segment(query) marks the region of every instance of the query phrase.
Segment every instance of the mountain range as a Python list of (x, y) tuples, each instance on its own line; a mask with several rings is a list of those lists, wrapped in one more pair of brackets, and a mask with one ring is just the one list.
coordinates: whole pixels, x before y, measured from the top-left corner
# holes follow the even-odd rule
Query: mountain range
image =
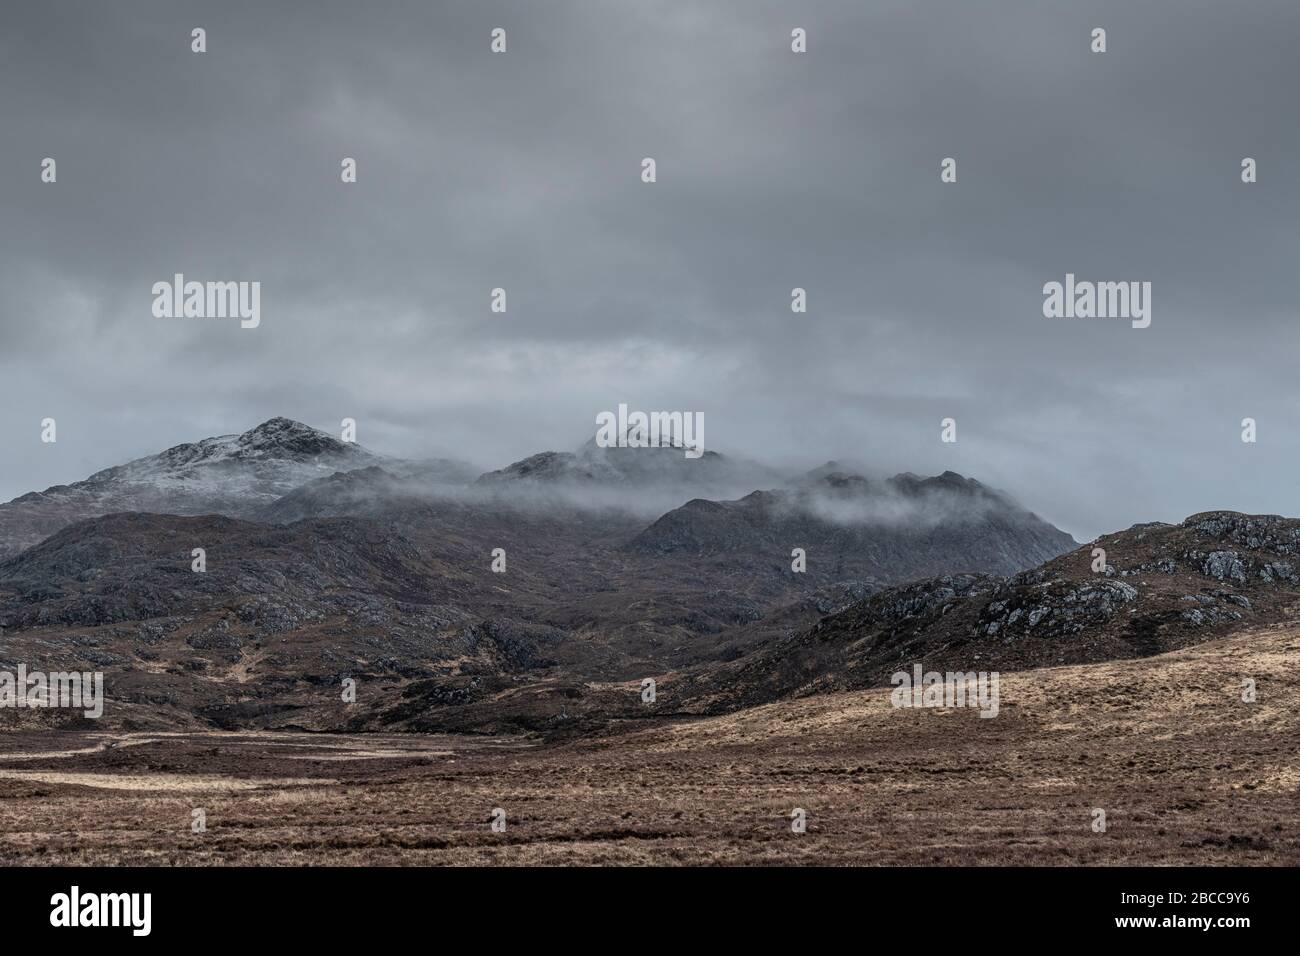
[[(281, 417), (243, 433), (186, 444), (0, 506), (0, 665), (105, 671), (110, 703), (104, 719), (121, 728), (260, 727), (354, 730), (398, 729), (565, 734), (602, 732), (654, 716), (719, 713), (785, 698), (880, 685), (901, 662), (976, 663), (1006, 670), (1150, 655), (1286, 615), (1300, 594), (1295, 568), (1300, 522), (1222, 512), (1196, 516), (1179, 525), (1144, 525), (1100, 540), (1110, 563), (1098, 573), (1091, 551), (1000, 492), (962, 475), (867, 477), (832, 463), (793, 477), (713, 452), (692, 460), (669, 448), (597, 448), (542, 453), (481, 476), (464, 462), (394, 460)], [(637, 688), (649, 676), (661, 684), (658, 705), (642, 707)], [(81, 720), (51, 712), (4, 712), (8, 721)], [(338, 690), (347, 677), (359, 687), (356, 703), (343, 703)], [(193, 549), (203, 549), (206, 570), (192, 570)]]

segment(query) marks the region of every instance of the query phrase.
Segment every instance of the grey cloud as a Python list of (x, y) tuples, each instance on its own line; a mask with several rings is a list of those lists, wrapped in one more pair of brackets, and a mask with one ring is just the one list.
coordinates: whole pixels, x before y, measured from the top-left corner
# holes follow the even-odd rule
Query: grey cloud
[[(854, 457), (884, 472), (957, 470), (1004, 489), (1078, 537), (1213, 507), (1297, 514), (1294, 264), (1300, 134), (1293, 121), (1300, 11), (1293, 2), (1003, 3), (326, 3), (304, 8), (258, 3), (54, 3), (0, 10), (0, 209), (0, 428), (9, 449), (0, 494), (9, 497), (199, 436), (239, 431), (279, 413), (333, 430), (344, 415), (358, 418), (364, 443), (396, 455), (449, 454), (495, 468), (543, 448), (571, 449), (590, 433), (596, 412), (618, 405), (703, 410), (712, 446), (787, 466)], [(149, 286), (174, 274), (263, 282), (262, 328), (152, 318)], [(1043, 319), (1040, 286), (1070, 273), (1153, 282), (1153, 325)], [(1242, 155), (1260, 160), (1260, 183), (1243, 187), (1236, 171)], [(58, 447), (36, 442), (44, 415), (60, 419)], [(41, 185), (37, 165), (46, 154), (59, 160), (59, 184)], [(810, 53), (788, 53), (790, 27), (808, 28)], [(489, 55), (488, 30), (508, 29), (510, 53)], [(1108, 28), (1109, 53), (1086, 51), (1092, 26)], [(509, 314), (488, 313), (488, 291), (508, 288)], [(341, 157), (358, 158), (360, 182), (338, 183)], [(789, 313), (791, 287), (808, 288), (810, 313)], [(958, 158), (958, 185), (938, 183), (942, 157)], [(1259, 419), (1259, 445), (1241, 445), (1238, 422)], [(958, 444), (938, 443), (940, 418), (958, 419)], [(208, 29), (209, 53), (189, 53), (189, 29)], [(657, 158), (659, 183), (639, 183), (641, 157)]]

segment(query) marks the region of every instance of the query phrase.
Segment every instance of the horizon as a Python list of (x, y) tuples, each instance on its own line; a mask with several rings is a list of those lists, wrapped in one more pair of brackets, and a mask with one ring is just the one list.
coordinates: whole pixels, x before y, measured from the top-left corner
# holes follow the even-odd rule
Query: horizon
[[(1157, 523), (1177, 525), (1196, 515), (1217, 512), (1229, 512), (1252, 515), (1233, 508), (1206, 508), (1172, 519), (1154, 519), (1099, 531), (1086, 537), (1027, 506), (1011, 491), (955, 469), (947, 469), (929, 474), (907, 470), (895, 472), (874, 470), (863, 463), (840, 457), (830, 457), (817, 461), (780, 466), (757, 459), (748, 459), (752, 464), (769, 467), (782, 482), (771, 486), (756, 485), (752, 491), (775, 490), (790, 482), (831, 465), (837, 466), (837, 472), (883, 481), (903, 477), (933, 478), (951, 474), (967, 480), (972, 480), (994, 492), (1009, 495), (1015, 502), (1069, 535), (1081, 546), (1101, 537), (1131, 529), (1135, 525)], [(303, 426), (384, 459), (418, 462), (442, 458), (455, 463), (467, 465), (478, 471), (480, 476), (500, 471), (536, 455), (552, 453), (578, 453), (591, 437), (565, 448), (542, 448), (508, 462), (492, 464), (457, 458), (453, 455), (435, 455), (422, 458), (410, 458), (387, 451), (360, 440), (350, 443), (327, 429), (283, 415), (273, 415), (246, 429), (200, 436), (171, 444), (97, 468), (77, 478), (56, 482), (43, 488), (31, 488), (0, 499), (0, 503), (7, 503), (26, 494), (86, 480), (99, 472), (134, 461), (154, 457), (172, 449), (209, 440), (238, 438), (276, 421), (283, 421)], [(736, 461), (746, 461), (727, 450), (705, 449)], [(1289, 517), (1284, 515), (1268, 514), (1273, 517)]]

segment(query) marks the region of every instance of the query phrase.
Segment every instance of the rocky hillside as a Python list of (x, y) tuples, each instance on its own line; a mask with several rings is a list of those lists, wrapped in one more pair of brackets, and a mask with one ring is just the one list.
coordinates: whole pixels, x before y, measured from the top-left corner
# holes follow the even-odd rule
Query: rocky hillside
[(947, 575), (880, 592), (731, 664), (691, 672), (670, 687), (669, 698), (685, 709), (728, 710), (787, 697), (887, 684), (892, 673), (921, 662), (928, 670), (1013, 670), (1146, 656), (1196, 644), (1246, 626), (1295, 622), (1300, 618), (1300, 520), (1222, 512), (1195, 514), (1179, 525), (1144, 524), (1105, 537), (1034, 569), (1008, 577), (977, 574)]
[[(0, 566), (0, 667), (12, 670), (19, 663), (49, 670), (103, 670), (114, 705), (107, 720), (115, 726), (151, 727), (203, 723), (231, 726), (301, 709), (303, 701), (335, 698), (345, 675), (360, 682), (424, 677), (450, 670), (499, 676), (550, 665), (545, 649), (565, 636), (559, 629), (487, 612), (471, 613), (462, 604), (488, 609), (491, 588), (485, 560), (476, 571), (455, 548), (429, 547), (393, 527), (353, 518), (319, 519), (277, 527), (218, 516), (189, 517), (117, 514), (76, 523)], [(192, 547), (205, 549), (206, 571), (193, 570)], [(32, 716), (6, 711), (0, 719), (13, 720)], [(67, 715), (40, 713), (53, 720)]]
[[(519, 533), (518, 572), (494, 576), (476, 553), (483, 545), (437, 524), (437, 515), (406, 514), (401, 528), (357, 518), (310, 519), (279, 527), (227, 519), (119, 515), (83, 522), (0, 567), (0, 664), (105, 670), (111, 700), (106, 727), (221, 726), (586, 734), (667, 716), (717, 713), (829, 692), (887, 685), (891, 674), (919, 663), (928, 669), (1013, 671), (1147, 656), (1200, 643), (1249, 627), (1294, 624), (1300, 617), (1300, 520), (1213, 511), (1174, 525), (1139, 525), (1012, 576), (960, 572), (891, 587), (868, 582), (767, 596), (732, 590), (684, 560), (674, 576), (654, 576), (646, 560), (598, 543), (574, 520), (522, 528), (527, 514), (515, 515), (493, 533)], [(355, 707), (339, 708), (337, 692), (344, 677), (353, 677), (365, 691)], [(209, 571), (192, 573), (188, 549), (198, 540), (208, 548)], [(659, 701), (646, 709), (638, 695), (642, 678), (656, 677)]]
[[(352, 721), (354, 727), (426, 730), (476, 729), (497, 732), (522, 729), (563, 736), (638, 725), (657, 717), (720, 714), (785, 700), (888, 685), (892, 674), (921, 663), (927, 670), (1013, 671), (1144, 657), (1199, 644), (1251, 627), (1295, 627), (1300, 618), (1300, 520), (1217, 512), (1193, 516), (1179, 525), (1147, 524), (1111, 535), (1012, 577), (973, 573), (946, 575), (876, 591), (804, 626), (771, 627), (777, 613), (745, 629), (766, 635), (761, 641), (732, 643), (729, 658), (654, 676), (658, 699), (652, 708), (641, 703), (639, 680), (618, 685), (559, 678), (489, 691), (449, 706), (432, 704), (433, 685), (416, 682), (404, 687), (399, 697)], [(1092, 571), (1094, 547), (1106, 550), (1105, 570)]]

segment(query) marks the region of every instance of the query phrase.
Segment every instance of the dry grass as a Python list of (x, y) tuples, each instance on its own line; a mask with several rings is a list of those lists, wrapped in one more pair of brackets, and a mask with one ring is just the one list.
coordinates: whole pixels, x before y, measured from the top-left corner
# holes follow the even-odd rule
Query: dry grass
[[(0, 757), (0, 863), (377, 864), (993, 864), (1300, 864), (1300, 691), (1293, 677), (1300, 660), (1300, 636), (1294, 628), (1255, 630), (1156, 658), (1002, 675), (1000, 716), (986, 721), (972, 711), (900, 710), (890, 706), (887, 689), (812, 698), (559, 747), (477, 738), (268, 734), (9, 734)], [(792, 834), (788, 818), (794, 806), (808, 810), (808, 833)], [(1260, 698), (1252, 705), (1241, 702), (1241, 678), (1255, 678)], [(506, 809), (509, 828), (498, 835), (488, 826), (493, 807)], [(208, 832), (189, 832), (194, 807), (207, 812)], [(1107, 833), (1090, 829), (1096, 806), (1107, 811)]]

